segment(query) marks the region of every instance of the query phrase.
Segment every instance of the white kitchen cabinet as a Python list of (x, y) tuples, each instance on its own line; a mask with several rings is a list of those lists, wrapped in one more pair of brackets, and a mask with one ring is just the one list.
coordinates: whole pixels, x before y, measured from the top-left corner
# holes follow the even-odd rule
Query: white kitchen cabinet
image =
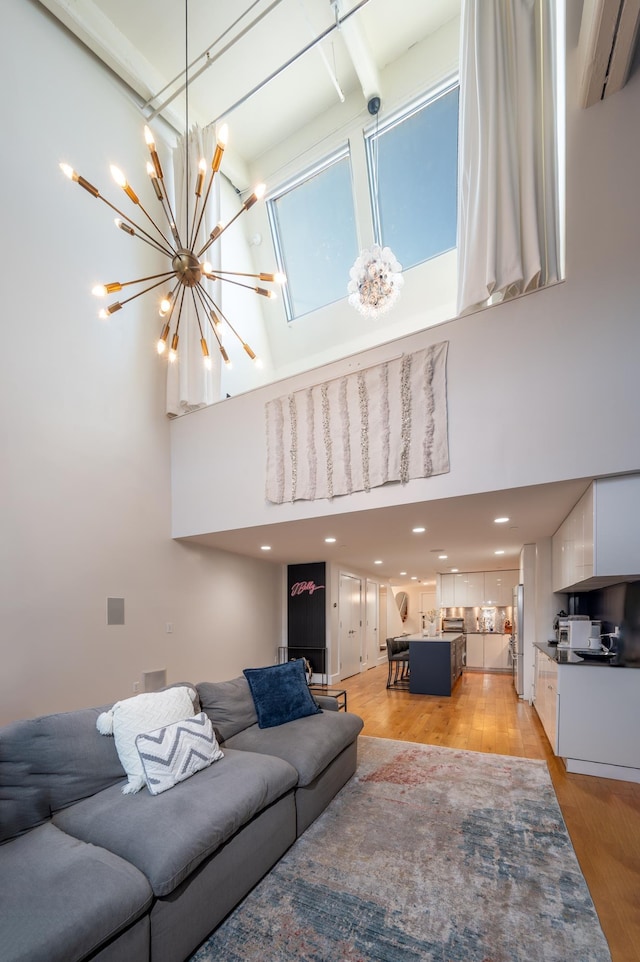
[(640, 577), (640, 474), (600, 479), (593, 482), (552, 537), (552, 583), (554, 591), (589, 590), (612, 584), (630, 576)]
[[(534, 707), (535, 707), (553, 750), (557, 755), (558, 749), (558, 666), (556, 662), (536, 647), (535, 652)], [(583, 670), (575, 666), (570, 666), (573, 672)]]
[(439, 576), (439, 606), (444, 607), (479, 607), (483, 605), (502, 607), (511, 605), (513, 587), (519, 582), (519, 571), (514, 569), (505, 571), (444, 573)]
[(439, 576), (440, 580), (440, 588), (439, 603), (440, 607), (455, 607), (455, 599), (454, 574), (442, 574)]
[(500, 633), (489, 633), (484, 635), (484, 666), (485, 670), (494, 671), (504, 671), (509, 669), (509, 635)]
[(555, 754), (563, 758), (568, 772), (640, 783), (640, 740), (637, 736), (638, 726), (638, 705), (640, 701), (640, 673), (637, 669), (584, 664), (559, 664), (540, 647), (535, 645), (535, 662), (534, 705)]
[(467, 633), (467, 668), (488, 671), (505, 671), (510, 670), (509, 642), (510, 636), (504, 633)]
[(480, 670), (484, 669), (484, 635), (479, 633), (468, 633), (466, 637), (467, 639), (467, 649), (466, 667), (472, 669), (476, 669)]
[(485, 590), (485, 581), (487, 572), (469, 572), (465, 574), (466, 584), (466, 595), (467, 599), (466, 604), (469, 607), (476, 607), (484, 604)]
[(512, 605), (513, 601), (513, 588), (519, 581), (519, 571), (515, 570), (509, 570), (507, 571), (493, 571), (484, 573), (484, 595), (482, 604), (487, 605), (503, 606)]

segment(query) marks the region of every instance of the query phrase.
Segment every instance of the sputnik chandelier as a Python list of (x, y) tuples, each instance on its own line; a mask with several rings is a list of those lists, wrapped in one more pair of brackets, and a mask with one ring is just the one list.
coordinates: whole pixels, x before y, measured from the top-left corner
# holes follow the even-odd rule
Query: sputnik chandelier
[(158, 354), (167, 354), (170, 363), (177, 359), (180, 334), (180, 323), (186, 298), (191, 296), (199, 329), (204, 366), (211, 369), (211, 359), (203, 328), (208, 323), (215, 336), (223, 361), (230, 368), (231, 363), (222, 342), (221, 321), (225, 322), (252, 361), (259, 365), (259, 359), (215, 301), (203, 281), (224, 281), (253, 290), (256, 294), (269, 298), (276, 297), (275, 290), (247, 282), (251, 280), (261, 283), (284, 283), (284, 275), (276, 273), (250, 273), (215, 269), (202, 257), (241, 214), (249, 210), (264, 194), (265, 184), (258, 185), (242, 205), (240, 209), (225, 225), (218, 223), (200, 249), (196, 249), (195, 243), (210, 194), (214, 178), (220, 167), (227, 138), (227, 124), (218, 132), (216, 148), (211, 162), (206, 190), (203, 195), (207, 164), (204, 159), (200, 159), (195, 187), (195, 205), (191, 228), (187, 217), (187, 236), (183, 238), (179, 233), (153, 136), (148, 126), (143, 130), (152, 161), (147, 163), (147, 172), (168, 223), (168, 233), (162, 230), (148, 212), (120, 169), (112, 165), (111, 173), (116, 183), (152, 225), (154, 233), (149, 233), (102, 195), (99, 190), (65, 163), (60, 164), (62, 171), (94, 197), (101, 200), (118, 214), (115, 225), (129, 235), (143, 241), (170, 259), (170, 268), (157, 274), (123, 282), (117, 281), (93, 287), (94, 296), (104, 297), (119, 292), (127, 287), (153, 282), (143, 289), (122, 300), (116, 300), (101, 310), (99, 316), (105, 320), (136, 298), (160, 287), (168, 287), (160, 303), (160, 313), (163, 323), (157, 346)]
[[(229, 129), (225, 123), (217, 132), (215, 149), (210, 166), (206, 188), (207, 164), (204, 158), (199, 160), (192, 213), (186, 191), (185, 233), (182, 237), (177, 226), (153, 135), (148, 125), (143, 129), (150, 156), (146, 168), (157, 199), (161, 205), (169, 229), (163, 231), (146, 209), (120, 169), (113, 165), (110, 169), (115, 182), (144, 216), (154, 231), (149, 233), (102, 195), (99, 190), (66, 163), (59, 164), (63, 173), (94, 197), (101, 200), (117, 214), (115, 225), (129, 236), (137, 238), (170, 259), (170, 268), (160, 273), (123, 282), (117, 281), (93, 287), (93, 295), (105, 297), (131, 286), (152, 283), (123, 300), (114, 301), (99, 312), (101, 318), (106, 319), (140, 296), (160, 287), (166, 288), (159, 307), (162, 326), (157, 345), (158, 354), (167, 356), (170, 362), (176, 362), (180, 337), (180, 324), (186, 303), (191, 299), (199, 330), (201, 351), (205, 367), (210, 370), (213, 365), (204, 331), (209, 323), (225, 365), (231, 368), (231, 362), (222, 342), (222, 320), (226, 324), (249, 357), (257, 366), (261, 366), (260, 359), (238, 332), (205, 285), (205, 281), (220, 281), (249, 289), (266, 298), (277, 297), (274, 289), (260, 286), (264, 284), (283, 284), (286, 277), (280, 273), (253, 273), (223, 270), (202, 259), (208, 250), (239, 217), (264, 196), (265, 185), (260, 183), (243, 203), (239, 210), (226, 224), (218, 223), (203, 244), (197, 241), (215, 176), (220, 169)], [(187, 40), (187, 0), (185, 0), (185, 86), (186, 124), (184, 143), (186, 153), (185, 176), (189, 184), (189, 86)]]

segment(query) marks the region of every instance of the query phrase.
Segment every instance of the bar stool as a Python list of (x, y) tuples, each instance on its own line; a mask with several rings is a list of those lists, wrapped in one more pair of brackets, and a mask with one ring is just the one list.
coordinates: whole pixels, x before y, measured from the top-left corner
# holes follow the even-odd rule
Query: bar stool
[(399, 684), (407, 681), (410, 673), (409, 650), (409, 644), (405, 639), (391, 638), (387, 638), (386, 642), (388, 662), (388, 670), (387, 689)]

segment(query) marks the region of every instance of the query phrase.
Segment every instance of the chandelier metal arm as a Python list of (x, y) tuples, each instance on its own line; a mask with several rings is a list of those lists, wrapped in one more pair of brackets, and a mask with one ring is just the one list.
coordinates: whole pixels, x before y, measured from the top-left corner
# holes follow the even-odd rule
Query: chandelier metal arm
[[(162, 279), (124, 300), (119, 302), (121, 307), (135, 299), (160, 286), (165, 283), (166, 279), (171, 276), (173, 272), (166, 272), (162, 277)], [(126, 282), (128, 284), (142, 283), (149, 278), (140, 278), (132, 281)], [(122, 286), (125, 286), (124, 282)]]
[(189, 246), (192, 249), (198, 234), (207, 205), (216, 170), (212, 170), (209, 177), (204, 199), (200, 213), (196, 223), (195, 216), (194, 217), (194, 224)]
[(169, 249), (164, 247), (151, 235), (146, 231), (130, 217), (112, 203), (105, 197), (102, 194), (98, 193), (97, 197), (105, 203), (109, 207), (130, 224), (140, 233), (135, 236), (144, 235), (152, 243), (157, 246), (159, 250), (167, 256), (172, 257), (175, 251), (160, 231), (160, 235), (166, 242), (169, 246)]
[(143, 236), (129, 227), (125, 232), (149, 245), (155, 250), (163, 255), (171, 257), (173, 256), (173, 252), (168, 251), (157, 242), (148, 238), (147, 236)]
[[(210, 280), (218, 280), (253, 291), (258, 294), (272, 299), (276, 297), (275, 292), (260, 287), (247, 284), (241, 282), (225, 276), (221, 276), (222, 272), (204, 272), (204, 276)], [(255, 275), (246, 275), (249, 276), (257, 276)]]
[(201, 292), (214, 310), (214, 312), (222, 318), (244, 348), (245, 343), (222, 310), (205, 288), (200, 287)]
[[(136, 197), (136, 204), (147, 218), (167, 246), (171, 249), (171, 243), (162, 230), (149, 213), (141, 202)], [(173, 236), (180, 247), (179, 237)], [(164, 181), (161, 182), (164, 187)], [(139, 231), (143, 229), (138, 227)]]

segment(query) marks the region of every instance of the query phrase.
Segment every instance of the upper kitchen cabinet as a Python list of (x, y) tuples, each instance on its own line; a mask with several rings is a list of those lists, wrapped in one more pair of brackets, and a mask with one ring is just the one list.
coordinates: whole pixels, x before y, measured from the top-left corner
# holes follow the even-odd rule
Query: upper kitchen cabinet
[(439, 591), (438, 598), (440, 607), (478, 607), (483, 605), (502, 606), (512, 605), (512, 591), (519, 579), (519, 570), (508, 570), (506, 571), (446, 573), (438, 576)]
[(503, 606), (512, 605), (513, 601), (513, 587), (519, 583), (519, 570), (509, 570), (507, 571), (493, 571), (484, 573), (484, 599), (482, 604), (487, 605)]
[(640, 474), (598, 479), (592, 483), (553, 536), (552, 543), (552, 578), (554, 591), (586, 590), (595, 589), (627, 579), (640, 579)]

